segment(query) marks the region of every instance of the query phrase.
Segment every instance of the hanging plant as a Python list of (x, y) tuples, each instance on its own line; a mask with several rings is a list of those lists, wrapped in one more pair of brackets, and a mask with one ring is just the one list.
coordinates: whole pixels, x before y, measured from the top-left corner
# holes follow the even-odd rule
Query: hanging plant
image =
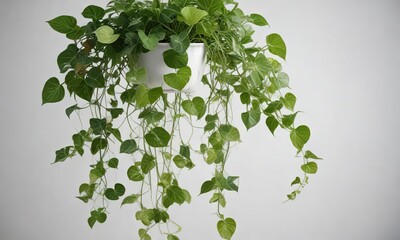
[[(303, 147), (310, 139), (310, 129), (304, 125), (295, 126), (295, 119), (299, 111), (295, 111), (296, 97), (289, 90), (289, 76), (283, 72), (280, 61), (286, 59), (286, 46), (281, 36), (275, 33), (267, 34), (264, 46), (255, 45), (252, 38), (254, 32), (252, 25), (269, 26), (265, 18), (257, 14), (245, 14), (234, 0), (180, 0), (158, 1), (113, 0), (104, 8), (91, 5), (83, 10), (82, 15), (90, 21), (85, 25), (79, 26), (74, 16), (59, 16), (47, 22), (52, 28), (72, 41), (57, 58), (57, 63), (65, 78), (61, 81), (54, 76), (45, 83), (42, 95), (43, 104), (59, 102), (64, 99), (66, 91), (76, 103), (65, 110), (68, 117), (85, 111), (91, 114), (91, 118), (82, 123), (82, 130), (73, 134), (71, 144), (56, 151), (55, 163), (62, 162), (77, 155), (92, 155), (95, 162), (90, 165), (89, 179), (79, 187), (79, 199), (93, 206), (87, 221), (90, 227), (106, 221), (108, 204), (115, 201), (122, 205), (136, 204), (135, 218), (144, 225), (138, 232), (140, 239), (149, 239), (155, 226), (167, 226), (163, 232), (168, 240), (176, 240), (181, 229), (168, 213), (171, 206), (191, 203), (191, 193), (187, 190), (185, 182), (179, 182), (178, 176), (180, 171), (192, 169), (197, 164), (207, 164), (214, 167), (214, 174), (204, 181), (195, 194), (209, 194), (211, 203), (216, 205), (217, 229), (222, 238), (231, 239), (236, 229), (236, 223), (233, 218), (225, 216), (222, 212), (227, 203), (227, 192), (238, 191), (238, 176), (230, 176), (225, 170), (232, 146), (241, 141), (239, 129), (232, 124), (232, 119), (239, 117), (232, 110), (232, 100), (237, 97), (246, 109), (240, 117), (247, 130), (262, 122), (273, 135), (278, 128), (287, 130), (298, 156), (303, 157), (299, 167), (303, 173), (290, 184), (295, 188), (287, 197), (293, 201), (307, 183), (309, 174), (316, 174), (318, 156)], [(108, 182), (107, 175), (122, 171), (138, 191), (128, 193), (124, 184)], [(120, 168), (118, 159), (125, 155), (132, 159), (132, 165), (127, 169)], [(208, 90), (206, 95), (195, 96), (196, 84), (199, 80)], [(201, 133), (201, 145), (193, 145), (192, 134)]]

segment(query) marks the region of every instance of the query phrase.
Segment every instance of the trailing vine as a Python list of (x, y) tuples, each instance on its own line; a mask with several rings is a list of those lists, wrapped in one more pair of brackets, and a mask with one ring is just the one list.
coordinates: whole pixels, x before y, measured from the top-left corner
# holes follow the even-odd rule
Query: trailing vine
[[(82, 130), (72, 136), (71, 144), (56, 151), (55, 163), (62, 162), (77, 155), (92, 155), (96, 161), (91, 166), (88, 181), (80, 185), (78, 199), (93, 205), (87, 222), (90, 227), (106, 221), (110, 202), (121, 200), (121, 205), (137, 204), (135, 218), (143, 224), (138, 233), (140, 239), (150, 239), (155, 227), (170, 240), (176, 240), (181, 229), (169, 214), (169, 208), (174, 205), (190, 204), (192, 196), (184, 182), (179, 182), (179, 171), (189, 170), (201, 163), (196, 156), (203, 156), (204, 162), (214, 167), (214, 174), (200, 186), (200, 194), (210, 194), (210, 203), (216, 203), (217, 229), (222, 238), (231, 239), (236, 229), (236, 221), (222, 213), (227, 203), (226, 192), (238, 190), (238, 176), (230, 176), (225, 169), (233, 145), (240, 141), (240, 132), (231, 122), (236, 116), (231, 101), (237, 96), (246, 109), (241, 115), (242, 121), (248, 130), (262, 121), (273, 135), (278, 127), (287, 130), (298, 155), (302, 157), (301, 168), (303, 174), (291, 183), (294, 189), (287, 197), (293, 201), (309, 181), (308, 175), (317, 173), (317, 155), (303, 148), (310, 138), (310, 130), (306, 125), (295, 126), (295, 119), (299, 112), (295, 111), (296, 97), (289, 90), (289, 78), (274, 55), (284, 60), (286, 56), (286, 46), (280, 35), (273, 33), (267, 35), (264, 46), (259, 46), (253, 42), (253, 25), (269, 26), (265, 18), (257, 14), (246, 15), (233, 0), (180, 0), (158, 1), (113, 0), (104, 8), (91, 5), (84, 9), (82, 15), (91, 21), (79, 27), (75, 18), (71, 16), (59, 16), (48, 22), (53, 29), (73, 41), (57, 58), (58, 65), (65, 78), (61, 83), (58, 78), (52, 77), (45, 84), (42, 95), (43, 104), (60, 102), (65, 96), (65, 88), (76, 103), (65, 110), (67, 116), (89, 110), (92, 118), (82, 121)], [(177, 92), (166, 94), (161, 87), (149, 88), (146, 84), (146, 78), (149, 68), (140, 64), (141, 55), (155, 49), (161, 41), (169, 43), (170, 49), (164, 52), (163, 59), (172, 72), (164, 76), (165, 83)], [(209, 70), (200, 81), (209, 89), (207, 96), (198, 96), (182, 91), (192, 75), (188, 62), (187, 50), (191, 43), (204, 43), (207, 49), (207, 63)], [(135, 187), (135, 192), (128, 192), (123, 184), (108, 181), (107, 174), (124, 171)], [(193, 134), (201, 130), (206, 141), (199, 146), (191, 145)], [(131, 156), (132, 164), (128, 169), (120, 169), (119, 157), (123, 155)]]

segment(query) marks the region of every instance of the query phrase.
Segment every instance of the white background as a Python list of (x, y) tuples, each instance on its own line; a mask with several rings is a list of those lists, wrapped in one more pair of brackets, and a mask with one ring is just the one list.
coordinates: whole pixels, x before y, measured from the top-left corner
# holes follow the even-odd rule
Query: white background
[[(283, 36), (288, 47), (287, 61), (283, 68), (291, 77), (291, 86), (298, 99), (298, 109), (304, 110), (297, 122), (305, 123), (312, 128), (312, 138), (307, 146), (325, 159), (320, 163), (319, 173), (311, 177), (309, 185), (296, 201), (283, 204), (291, 181), (299, 172), (300, 161), (296, 159), (287, 133), (280, 131), (274, 139), (263, 124), (247, 133), (241, 127), (243, 143), (234, 150), (228, 171), (232, 175), (240, 175), (240, 192), (227, 195), (228, 205), (226, 214), (237, 219), (238, 227), (234, 239), (245, 240), (294, 240), (395, 240), (400, 238), (400, 190), (399, 124), (400, 60), (400, 2), (396, 0), (330, 0), (326, 1), (316, 0), (291, 1), (287, 0), (240, 0), (241, 6), (247, 13), (256, 12), (266, 16), (272, 28), (258, 28), (257, 39), (262, 43), (266, 34), (277, 32)], [(67, 99), (60, 104), (41, 106), (41, 89), (46, 80), (53, 76), (59, 77), (56, 56), (69, 44), (62, 35), (52, 31), (45, 21), (62, 14), (77, 16), (87, 4), (105, 5), (106, 1), (56, 0), (16, 0), (0, 2), (0, 64), (0, 240), (40, 240), (44, 239), (73, 240), (137, 239), (136, 233), (138, 224), (134, 219), (134, 209), (130, 207), (119, 208), (116, 202), (106, 223), (90, 230), (86, 222), (91, 207), (75, 199), (79, 184), (86, 181), (89, 160), (77, 158), (62, 164), (50, 165), (54, 158), (54, 150), (70, 143), (70, 137), (75, 131), (76, 119), (68, 120), (63, 110), (72, 104)], [(191, 240), (219, 239), (216, 229), (217, 217), (212, 215), (214, 207), (208, 204), (209, 196), (194, 197), (192, 205), (172, 209), (173, 216), (184, 228), (179, 238)], [(198, 159), (198, 166), (192, 173), (184, 175), (185, 187), (196, 193), (202, 181), (208, 179), (213, 171)], [(155, 235), (154, 239), (165, 239)]]

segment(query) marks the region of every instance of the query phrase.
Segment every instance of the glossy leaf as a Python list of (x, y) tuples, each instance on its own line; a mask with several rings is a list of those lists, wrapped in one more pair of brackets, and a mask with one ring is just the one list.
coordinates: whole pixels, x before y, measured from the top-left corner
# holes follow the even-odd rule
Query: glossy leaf
[(141, 172), (137, 166), (134, 165), (130, 167), (127, 172), (128, 179), (130, 179), (132, 181), (142, 181), (144, 179), (144, 175)]
[(86, 84), (89, 86), (93, 88), (102, 88), (106, 87), (106, 80), (103, 75), (102, 71), (100, 67), (95, 67), (91, 69), (88, 71), (87, 76), (85, 79)]
[(62, 85), (60, 85), (59, 81), (57, 78), (53, 77), (46, 81), (46, 82), (42, 91), (42, 104), (51, 103), (55, 103), (60, 101), (63, 99), (65, 95), (65, 91)]
[(73, 68), (74, 68), (74, 61), (78, 53), (78, 49), (75, 44), (72, 44), (68, 45), (67, 49), (60, 53), (57, 58), (57, 63), (59, 67), (61, 73), (65, 73), (68, 69)]
[(279, 125), (279, 123), (275, 117), (273, 116), (269, 116), (266, 120), (266, 124), (271, 133), (274, 135), (275, 130), (276, 130)]
[(222, 11), (223, 7), (224, 9), (224, 4), (223, 0), (198, 0), (199, 7), (204, 10), (205, 10), (209, 13), (212, 14), (218, 11)]
[(60, 33), (66, 34), (72, 32), (75, 28), (77, 24), (77, 19), (71, 16), (61, 15), (63, 16), (59, 16), (49, 21), (48, 22), (51, 27), (56, 31)]
[(206, 110), (205, 101), (200, 97), (195, 97), (191, 100), (186, 100), (182, 102), (182, 107), (188, 114), (196, 116), (197, 116), (199, 120), (204, 114)]
[(143, 47), (151, 51), (152, 50), (156, 48), (158, 44), (159, 40), (159, 38), (154, 34), (146, 35), (143, 31), (139, 30), (138, 33), (138, 35), (143, 45)]
[(171, 36), (170, 39), (170, 47), (178, 53), (180, 54), (184, 54), (188, 48), (190, 44), (190, 41), (187, 32), (183, 31), (177, 35), (176, 34)]
[(251, 14), (249, 18), (249, 21), (258, 26), (267, 26), (268, 24), (268, 23), (264, 17), (258, 14)]
[(221, 134), (222, 138), (226, 141), (231, 141), (229, 142), (236, 141), (240, 141), (240, 135), (239, 130), (231, 125), (222, 125), (219, 127), (219, 131)]
[(169, 133), (163, 128), (159, 127), (155, 127), (157, 128), (154, 128), (144, 136), (146, 141), (150, 146), (155, 147), (164, 147), (168, 146), (169, 141), (171, 137)]
[(231, 218), (226, 218), (225, 220), (221, 220), (217, 223), (217, 227), (218, 231), (222, 238), (230, 240), (234, 234), (236, 229), (236, 222)]
[(131, 194), (133, 195), (130, 195), (124, 198), (121, 204), (121, 206), (128, 204), (132, 204), (136, 202), (139, 199), (140, 195), (135, 194)]
[(174, 186), (176, 185), (169, 187), (167, 190), (167, 196), (172, 199), (175, 203), (179, 204), (183, 204), (185, 201), (185, 195), (182, 189), (178, 186)]
[(88, 18), (94, 20), (99, 20), (103, 18), (105, 14), (105, 10), (102, 8), (97, 6), (91, 5), (89, 5), (83, 10), (82, 15), (86, 18)]
[(185, 6), (181, 11), (181, 15), (179, 17), (178, 15), (178, 20), (181, 21), (185, 22), (187, 25), (192, 26), (199, 22), (201, 19), (208, 15), (208, 14), (206, 11), (198, 9), (194, 7), (189, 6)]
[(280, 35), (275, 33), (274, 33), (267, 36), (266, 40), (268, 47), (269, 52), (282, 58), (283, 59), (287, 58), (286, 57), (286, 45), (284, 41)]
[(180, 91), (181, 90), (184, 88), (189, 81), (191, 76), (191, 70), (190, 68), (186, 66), (178, 70), (177, 73), (172, 73), (164, 75), (164, 80), (168, 86), (169, 86)]
[(318, 167), (317, 163), (313, 162), (309, 162), (301, 166), (301, 169), (306, 173), (310, 174), (314, 174), (318, 171)]
[(206, 181), (202, 184), (200, 194), (203, 194), (209, 192), (213, 190), (215, 186), (215, 183), (212, 181)]
[(114, 42), (118, 39), (120, 35), (118, 34), (114, 34), (114, 29), (113, 29), (109, 26), (105, 25), (100, 27), (95, 31), (95, 33), (96, 37), (99, 42), (105, 44), (110, 44)]
[(320, 158), (314, 154), (314, 153), (308, 150), (307, 150), (304, 155), (304, 157), (307, 159), (311, 159), (320, 160), (323, 158)]
[(156, 165), (155, 158), (152, 156), (145, 153), (143, 156), (141, 163), (141, 168), (144, 174), (146, 174), (150, 172)]
[(303, 146), (307, 143), (309, 139), (311, 134), (310, 130), (307, 126), (303, 125), (298, 127), (297, 128), (292, 130), (292, 131), (290, 134), (290, 138), (293, 144), (299, 151), (302, 150)]
[(120, 153), (133, 154), (137, 149), (137, 145), (135, 140), (134, 139), (131, 139), (123, 141), (120, 147)]
[(247, 129), (247, 130), (257, 125), (260, 120), (261, 114), (262, 113), (258, 110), (251, 109), (250, 111), (241, 114), (241, 116), (242, 120), (245, 125)]
[(163, 58), (165, 63), (168, 67), (176, 69), (178, 68), (182, 68), (188, 65), (188, 55), (185, 51), (183, 54), (179, 53), (172, 49), (169, 49), (163, 53)]
[(286, 93), (284, 98), (280, 98), (281, 102), (283, 103), (286, 108), (292, 111), (293, 111), (297, 100), (295, 95), (291, 93)]

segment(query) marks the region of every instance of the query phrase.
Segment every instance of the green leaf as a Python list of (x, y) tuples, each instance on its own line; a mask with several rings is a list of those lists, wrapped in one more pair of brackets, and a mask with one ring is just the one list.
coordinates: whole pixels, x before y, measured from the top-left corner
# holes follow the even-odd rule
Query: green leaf
[(215, 186), (215, 183), (212, 181), (206, 181), (202, 184), (200, 194), (203, 194), (209, 192), (213, 190)]
[(167, 239), (168, 240), (178, 240), (180, 239), (176, 236), (171, 234), (168, 234)]
[(283, 105), (281, 101), (280, 103), (279, 99), (278, 101), (276, 101), (269, 103), (268, 107), (264, 110), (264, 113), (269, 114), (273, 113), (282, 109)]
[(92, 184), (94, 183), (99, 179), (104, 176), (106, 172), (104, 168), (94, 168), (96, 169), (92, 169), (89, 174), (90, 182)]
[(116, 183), (114, 186), (115, 191), (118, 196), (120, 197), (124, 195), (126, 190), (124, 186), (125, 185), (119, 184), (121, 183)]
[(282, 119), (282, 123), (285, 127), (289, 128), (293, 124), (298, 113), (297, 111), (296, 113), (288, 115), (283, 115)]
[(94, 224), (96, 223), (97, 219), (93, 217), (89, 217), (88, 219), (88, 223), (91, 229), (92, 227), (93, 229)]
[(181, 169), (185, 167), (186, 167), (187, 161), (188, 163), (187, 159), (184, 158), (180, 155), (176, 155), (173, 159), (174, 162), (177, 167)]
[(311, 134), (310, 130), (307, 126), (303, 125), (301, 125), (295, 129), (294, 128), (290, 134), (290, 138), (292, 142), (292, 143), (299, 151), (302, 150), (303, 146), (307, 143), (309, 139)]
[(181, 54), (172, 49), (169, 49), (163, 53), (163, 58), (165, 63), (168, 67), (176, 69), (178, 68), (182, 68), (188, 65), (188, 55), (185, 51), (183, 54)]
[(93, 131), (93, 134), (97, 135), (101, 135), (105, 129), (107, 123), (105, 118), (101, 119), (100, 119), (93, 118), (89, 120), (90, 126)]
[(71, 147), (65, 147), (67, 148), (62, 148), (56, 151), (56, 157), (54, 163), (60, 162), (64, 162), (67, 158), (71, 156), (70, 153), (70, 151)]
[(274, 33), (267, 36), (266, 40), (268, 47), (269, 52), (282, 58), (283, 59), (287, 58), (286, 57), (286, 45), (284, 41), (280, 35), (275, 33)]
[(199, 22), (201, 19), (208, 15), (208, 14), (206, 11), (198, 9), (194, 7), (189, 6), (185, 6), (181, 11), (181, 15), (177, 17), (178, 21), (182, 21), (186, 23), (187, 25), (192, 26)]
[(190, 159), (190, 147), (187, 145), (182, 145), (181, 144), (179, 153), (184, 157), (188, 159)]
[(94, 155), (102, 149), (106, 149), (108, 145), (108, 143), (107, 139), (104, 139), (100, 137), (96, 138), (95, 138), (92, 143), (90, 149), (92, 154)]
[(218, 11), (222, 11), (224, 4), (223, 0), (198, 0), (199, 7), (204, 10), (205, 10), (209, 13), (212, 14)]
[(164, 93), (163, 94), (163, 90), (162, 87), (157, 87), (155, 88), (149, 89), (148, 92), (148, 96), (147, 96), (149, 100), (150, 104), (152, 104), (157, 101), (160, 97), (162, 97)]
[(301, 169), (306, 173), (311, 174), (315, 174), (317, 172), (318, 168), (318, 167), (317, 163), (313, 162), (309, 162), (301, 166)]
[(291, 93), (286, 93), (285, 98), (281, 97), (280, 100), (284, 105), (287, 109), (293, 111), (296, 103), (296, 99), (297, 100), (295, 95)]
[(284, 88), (288, 88), (289, 86), (289, 77), (286, 73), (280, 72), (276, 75), (276, 78), (272, 78), (271, 80), (272, 84), (271, 87), (275, 90), (283, 89)]
[(279, 125), (279, 123), (274, 116), (269, 116), (266, 120), (266, 124), (271, 133), (274, 135), (275, 130), (276, 130)]
[(60, 85), (59, 81), (57, 78), (53, 77), (46, 81), (42, 93), (42, 104), (51, 103), (55, 103), (60, 101), (64, 98), (65, 94), (65, 91), (62, 85)]
[(221, 220), (217, 223), (217, 227), (218, 231), (222, 238), (230, 240), (234, 234), (236, 229), (236, 223), (234, 219), (230, 218), (226, 218), (225, 220)]
[(101, 67), (93, 67), (92, 70), (91, 68), (87, 74), (87, 76), (85, 79), (86, 84), (91, 87), (94, 88), (102, 88), (106, 87), (106, 81), (100, 68)]
[(48, 22), (51, 27), (56, 31), (60, 33), (66, 34), (72, 32), (75, 28), (77, 25), (77, 21), (75, 17), (69, 16), (62, 15), (62, 16), (57, 17), (49, 21)]
[(293, 193), (287, 195), (288, 199), (293, 200), (297, 199), (296, 198), (296, 194), (297, 195), (296, 191), (291, 192)]
[(260, 120), (261, 114), (262, 113), (258, 110), (254, 110), (253, 108), (249, 111), (241, 114), (241, 116), (242, 120), (245, 125), (247, 129), (247, 130), (257, 125)]
[(148, 37), (142, 30), (139, 30), (138, 33), (138, 35), (143, 45), (143, 47), (151, 51), (152, 50), (156, 48), (158, 44), (159, 40), (158, 36), (154, 34), (150, 34)]
[(188, 114), (196, 116), (197, 116), (199, 120), (205, 113), (206, 109), (205, 101), (200, 97), (194, 97), (193, 100), (186, 100), (182, 102), (182, 107)]
[(75, 44), (71, 44), (67, 46), (67, 49), (60, 53), (57, 58), (57, 63), (59, 67), (61, 73), (65, 73), (68, 69), (76, 67), (74, 61), (78, 53), (78, 49), (79, 50)]
[(65, 77), (65, 83), (67, 86), (67, 88), (71, 95), (77, 88), (78, 88), (83, 80), (81, 77), (76, 75), (75, 72), (76, 71), (69, 71)]
[(142, 181), (144, 179), (144, 175), (142, 174), (137, 166), (134, 165), (132, 166), (128, 169), (127, 174), (128, 178), (132, 181)]
[(294, 181), (293, 179), (293, 183), (292, 181), (291, 186), (298, 184), (302, 183), (301, 182), (301, 179), (298, 177), (296, 177)]
[(313, 153), (311, 151), (307, 150), (304, 155), (305, 158), (308, 159), (322, 160), (322, 158), (320, 158)]
[(158, 112), (157, 109), (151, 108), (145, 108), (139, 115), (139, 119), (140, 119), (144, 118), (148, 124), (150, 124), (158, 122), (162, 119), (164, 118), (165, 114), (162, 112)]
[(182, 189), (184, 193), (185, 197), (185, 201), (189, 204), (191, 203), (191, 199), (192, 199), (190, 194), (189, 191), (188, 191), (184, 189)]
[(255, 58), (254, 62), (255, 66), (255, 69), (257, 73), (258, 73), (263, 77), (268, 74), (268, 73), (272, 71), (272, 69), (268, 60), (264, 54), (258, 54)]
[(243, 92), (240, 96), (241, 102), (242, 104), (246, 104), (249, 105), (251, 103), (250, 94), (246, 92)]
[(120, 147), (120, 153), (132, 154), (138, 149), (137, 146), (136, 141), (134, 139), (131, 139), (123, 141)]
[(85, 33), (85, 28), (83, 27), (76, 26), (74, 30), (70, 32), (66, 35), (68, 39), (73, 40), (77, 40), (82, 37)]
[(150, 172), (156, 165), (155, 161), (155, 157), (152, 156), (145, 153), (143, 156), (141, 163), (141, 168), (144, 174), (146, 174)]
[(172, 35), (170, 38), (170, 47), (178, 53), (180, 54), (184, 54), (189, 46), (190, 45), (190, 41), (188, 35), (189, 34), (185, 31), (182, 32), (178, 34), (180, 35)]
[(119, 197), (115, 190), (111, 188), (109, 188), (105, 190), (104, 195), (107, 199), (112, 200), (118, 200), (119, 198)]
[(214, 133), (210, 135), (209, 139), (208, 139), (210, 144), (214, 147), (212, 148), (218, 149), (222, 149), (222, 146), (224, 143), (222, 136), (223, 135), (219, 132), (221, 131), (215, 131)]
[(148, 97), (148, 90), (146, 86), (142, 84), (141, 84), (137, 87), (135, 97), (137, 107), (141, 108), (146, 106), (150, 103)]
[(114, 34), (114, 29), (113, 29), (109, 26), (105, 25), (100, 27), (95, 31), (95, 33), (96, 37), (99, 42), (105, 44), (110, 44), (114, 42), (118, 39), (120, 35), (118, 34)]
[(249, 21), (254, 24), (258, 26), (265, 26), (269, 25), (265, 18), (262, 16), (258, 14), (251, 14), (249, 18)]
[(168, 146), (169, 141), (171, 137), (169, 133), (163, 128), (159, 127), (155, 127), (157, 128), (154, 128), (148, 133), (144, 136), (146, 141), (150, 146), (155, 147), (164, 147)]
[(167, 190), (167, 196), (172, 199), (175, 203), (179, 204), (183, 204), (185, 201), (185, 195), (182, 189), (178, 186), (174, 185), (175, 186), (170, 186)]
[(76, 95), (85, 100), (89, 102), (90, 102), (94, 91), (94, 88), (88, 86), (83, 80), (80, 85), (75, 91)]
[(74, 134), (72, 137), (74, 144), (75, 150), (82, 156), (84, 152), (83, 148), (84, 144), (84, 138), (79, 132), (78, 134)]
[(239, 130), (231, 125), (222, 125), (219, 127), (219, 131), (221, 134), (222, 138), (226, 141), (232, 142), (233, 141), (240, 141), (240, 135)]
[(113, 158), (108, 161), (108, 165), (110, 168), (114, 168), (114, 169), (118, 168), (119, 160), (117, 158)]
[(130, 195), (124, 198), (121, 204), (121, 206), (128, 204), (132, 204), (136, 202), (139, 199), (140, 195), (135, 194), (131, 194), (133, 195)]
[(224, 185), (223, 183), (225, 189), (229, 191), (234, 191), (238, 192), (238, 187), (235, 183), (235, 181), (240, 177), (234, 176), (229, 176), (225, 182), (224, 180)]
[(103, 18), (105, 14), (105, 10), (102, 8), (97, 6), (91, 5), (89, 5), (83, 10), (82, 15), (86, 18), (94, 20), (99, 20)]
[(167, 84), (169, 86), (180, 91), (184, 88), (189, 81), (191, 76), (191, 68), (186, 66), (178, 70), (177, 73), (172, 73), (164, 75), (164, 80)]
[(124, 110), (121, 108), (109, 108), (105, 110), (109, 111), (113, 119), (114, 119), (118, 118), (122, 113), (123, 115)]
[(82, 109), (76, 104), (72, 106), (67, 108), (65, 111), (67, 116), (68, 116), (69, 119), (71, 115), (74, 111)]

